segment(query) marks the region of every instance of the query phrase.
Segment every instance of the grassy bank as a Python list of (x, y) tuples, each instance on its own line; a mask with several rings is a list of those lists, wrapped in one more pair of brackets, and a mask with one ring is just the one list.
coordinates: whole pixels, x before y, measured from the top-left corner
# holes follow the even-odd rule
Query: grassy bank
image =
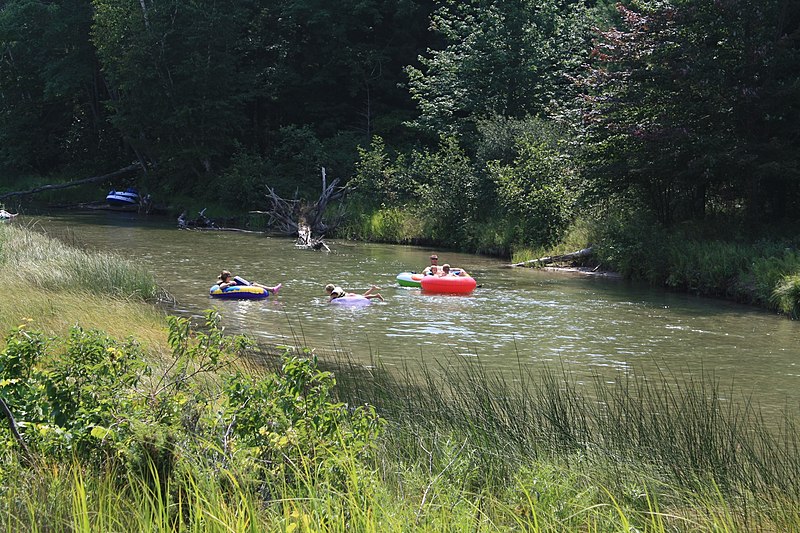
[[(509, 384), (472, 362), (442, 370), (432, 367), (400, 377), (340, 361), (334, 377), (296, 353), (286, 355), (278, 372), (250, 367), (246, 376), (223, 364), (212, 369), (219, 381), (186, 382), (164, 395), (144, 381), (133, 387), (135, 395), (118, 388), (112, 426), (64, 426), (82, 446), (70, 454), (46, 438), (30, 436), (29, 444), (37, 453), (34, 464), (22, 462), (18, 448), (6, 448), (3, 458), (0, 516), (6, 529), (100, 531), (646, 531), (800, 531), (800, 436), (792, 423), (766, 423), (757, 410), (738, 402), (707, 375), (692, 382), (620, 377), (615, 385), (600, 380), (588, 395), (560, 374), (545, 371), (525, 374), (521, 383)], [(223, 342), (210, 328), (210, 335), (195, 333), (203, 350)], [(135, 419), (148, 425), (147, 433), (125, 433), (126, 422)], [(157, 382), (174, 385), (186, 372), (166, 373)], [(377, 419), (355, 408), (368, 403), (377, 407)], [(172, 339), (189, 332), (172, 327)], [(184, 358), (186, 345), (176, 351), (176, 361)], [(201, 359), (191, 358), (193, 369)]]
[(66, 244), (57, 239), (15, 224), (0, 224), (0, 282), (6, 289), (8, 296), (0, 300), (0, 327), (4, 333), (17, 325), (33, 320), (37, 327), (48, 333), (62, 333), (68, 326), (78, 323), (88, 328), (99, 328), (120, 339), (134, 332), (141, 341), (160, 351), (165, 344), (165, 329), (163, 323), (163, 312), (153, 307), (153, 303), (168, 296), (158, 286), (152, 274), (132, 262), (111, 254), (91, 253)]
[(652, 223), (634, 218), (611, 218), (597, 221), (581, 220), (575, 222), (558, 246), (544, 249), (518, 249), (513, 255), (512, 262), (521, 262), (541, 257), (570, 253), (591, 245), (596, 253), (583, 264), (620, 273), (624, 278), (646, 282), (653, 286), (709, 297), (721, 298), (774, 310), (796, 319), (800, 318), (800, 241), (790, 227), (763, 234), (735, 230), (736, 223), (720, 221), (699, 225), (687, 225), (667, 229)]
[(594, 225), (589, 240), (596, 243), (597, 261), (631, 279), (643, 280), (653, 285), (700, 295), (723, 298), (779, 311), (795, 318), (800, 318), (800, 284), (800, 240), (792, 227), (750, 228), (741, 221), (722, 219), (667, 228), (632, 217), (612, 217), (601, 225)]

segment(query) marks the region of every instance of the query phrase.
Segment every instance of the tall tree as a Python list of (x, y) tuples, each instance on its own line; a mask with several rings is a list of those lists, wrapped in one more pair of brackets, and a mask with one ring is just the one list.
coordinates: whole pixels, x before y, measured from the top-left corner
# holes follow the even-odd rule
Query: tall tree
[(668, 3), (645, 0), (628, 7), (620, 5), (620, 27), (599, 33), (590, 70), (583, 80), (587, 89), (583, 118), (590, 147), (588, 164), (598, 191), (633, 191), (649, 205), (663, 222), (704, 215), (708, 207), (747, 205), (750, 212), (785, 216), (789, 205), (798, 205), (798, 123), (800, 107), (800, 63), (798, 59), (798, 8), (787, 0), (752, 1), (748, 0), (678, 0)]
[(446, 46), (430, 50), (421, 58), (422, 68), (408, 67), (410, 92), (419, 107), (420, 117), (413, 123), (419, 128), (432, 132), (458, 132), (473, 131), (478, 120), (496, 116), (519, 118), (542, 115), (554, 101), (565, 97), (570, 89), (567, 74), (576, 72), (588, 43), (588, 13), (582, 1), (556, 0), (549, 2), (526, 0), (506, 0), (499, 2), (445, 0), (432, 18), (431, 28), (440, 35)]
[(100, 75), (98, 61), (88, 36), (92, 18), (92, 8), (89, 0), (66, 0), (58, 2), (42, 2), (31, 0), (9, 0), (0, 6), (0, 132), (0, 165), (12, 170), (46, 173), (67, 164), (83, 164), (87, 162), (119, 157), (119, 146), (108, 123), (101, 103), (106, 97), (105, 86)]
[(161, 0), (146, 2), (95, 0), (96, 13), (93, 31), (94, 41), (113, 89), (109, 106), (113, 112), (112, 121), (143, 162), (157, 162), (171, 170), (190, 170), (198, 177), (216, 170), (227, 160), (245, 117), (244, 102), (259, 90), (244, 60), (247, 47), (248, 25), (256, 7), (253, 2), (238, 2), (228, 5), (206, 0), (184, 2)]

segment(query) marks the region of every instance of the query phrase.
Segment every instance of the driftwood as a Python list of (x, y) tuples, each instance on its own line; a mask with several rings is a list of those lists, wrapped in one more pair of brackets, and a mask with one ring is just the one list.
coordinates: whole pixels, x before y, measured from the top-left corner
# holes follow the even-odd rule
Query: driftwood
[(273, 188), (267, 187), (267, 198), (270, 204), (270, 209), (266, 211), (252, 211), (250, 212), (269, 215), (269, 225), (288, 235), (298, 235), (298, 245), (313, 248), (313, 243), (320, 241), (321, 237), (314, 239), (312, 235), (323, 235), (337, 224), (338, 220), (332, 222), (323, 220), (324, 213), (329, 204), (344, 197), (347, 191), (346, 187), (339, 186), (339, 178), (335, 179), (328, 185), (324, 166), (322, 172), (322, 191), (318, 200), (312, 204), (305, 204), (298, 199), (288, 200), (280, 197)]
[(60, 184), (54, 184), (46, 185), (23, 191), (16, 191), (7, 193), (0, 195), (0, 200), (16, 196), (22, 196), (34, 194), (41, 192), (63, 189), (85, 184), (115, 179), (132, 174), (142, 168), (139, 163), (135, 163), (111, 173), (100, 176), (96, 176), (92, 177)]
[(298, 229), (298, 237), (296, 241), (295, 246), (302, 249), (309, 249), (317, 251), (324, 250), (330, 253), (330, 249), (322, 238), (313, 238), (312, 235), (311, 229), (305, 222), (300, 222)]
[(533, 266), (542, 266), (558, 262), (566, 262), (588, 257), (593, 254), (593, 247), (590, 247), (571, 253), (560, 255), (544, 257), (507, 265), (510, 267)]
[(177, 221), (178, 228), (183, 229), (193, 228), (196, 229), (219, 229), (215, 222), (207, 217), (206, 218), (205, 212), (207, 208), (205, 208), (200, 211), (195, 219), (186, 219), (187, 214), (185, 210), (178, 216)]

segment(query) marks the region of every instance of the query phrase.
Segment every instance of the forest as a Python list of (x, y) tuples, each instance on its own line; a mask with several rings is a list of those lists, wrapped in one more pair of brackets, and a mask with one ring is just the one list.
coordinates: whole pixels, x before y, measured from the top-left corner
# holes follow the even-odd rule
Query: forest
[(529, 251), (596, 243), (601, 262), (628, 275), (662, 283), (670, 276), (643, 265), (652, 249), (677, 234), (702, 239), (757, 243), (767, 239), (781, 249), (797, 250), (796, 228), (800, 211), (800, 4), (787, 0), (690, 0), (609, 2), (604, 0), (503, 1), (345, 0), (341, 2), (253, 0), (223, 6), (213, 1), (118, 0), (14, 1), (3, 2), (0, 17), (0, 167), (3, 191), (103, 174), (137, 162), (143, 171), (118, 187), (133, 184), (176, 211), (205, 207), (218, 216), (241, 214), (267, 206), (267, 191), (308, 204), (319, 196), (321, 168), (346, 187), (347, 201), (330, 217), (337, 236), (391, 242), (424, 243), (508, 257)]

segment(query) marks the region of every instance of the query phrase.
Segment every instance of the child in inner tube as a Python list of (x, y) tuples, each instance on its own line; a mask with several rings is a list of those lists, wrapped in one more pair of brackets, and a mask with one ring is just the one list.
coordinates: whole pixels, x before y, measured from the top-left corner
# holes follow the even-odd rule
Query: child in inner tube
[(446, 276), (468, 276), (466, 271), (460, 268), (451, 268), (449, 264), (444, 264), (441, 271), (438, 275), (443, 277)]
[[(338, 298), (357, 296), (357, 293), (347, 292), (339, 286), (330, 283), (325, 286), (325, 290), (329, 297), (328, 302), (330, 302)], [(370, 299), (376, 298), (384, 302), (384, 299), (380, 293), (373, 292), (379, 289), (379, 287), (373, 285), (372, 287), (362, 294), (365, 298)]]
[(218, 278), (216, 283), (222, 291), (226, 288), (239, 285), (246, 286), (254, 286), (263, 288), (273, 295), (276, 295), (282, 286), (281, 282), (272, 287), (270, 287), (257, 283), (248, 281), (238, 277), (239, 276), (232, 276), (231, 272), (226, 270), (222, 270)]

